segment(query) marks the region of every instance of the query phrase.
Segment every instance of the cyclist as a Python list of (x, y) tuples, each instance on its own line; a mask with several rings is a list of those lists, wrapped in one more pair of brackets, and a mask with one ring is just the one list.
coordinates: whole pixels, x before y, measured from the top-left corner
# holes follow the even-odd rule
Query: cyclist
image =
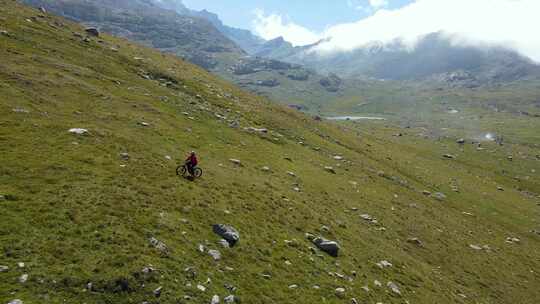
[(188, 157), (185, 161), (185, 163), (189, 173), (193, 176), (194, 174), (194, 168), (197, 166), (198, 162), (198, 160), (195, 151), (191, 151)]

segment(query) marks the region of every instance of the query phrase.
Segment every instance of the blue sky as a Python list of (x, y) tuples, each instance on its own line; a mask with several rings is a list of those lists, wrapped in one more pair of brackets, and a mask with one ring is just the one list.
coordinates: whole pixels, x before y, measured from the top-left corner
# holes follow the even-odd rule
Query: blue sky
[(447, 34), (455, 44), (484, 46), (489, 45), (498, 45), (514, 49), (540, 63), (540, 36), (535, 34), (540, 26), (538, 15), (540, 8), (540, 0), (182, 0), (188, 7), (199, 10), (204, 9), (217, 13), (225, 24), (250, 30), (267, 40), (282, 36), (294, 45), (305, 45), (324, 40), (316, 49), (320, 52), (349, 51), (375, 42), (386, 43), (399, 39), (411, 49), (421, 37), (430, 33), (439, 32)]
[[(319, 32), (332, 25), (357, 21), (363, 18), (367, 17), (373, 13), (369, 0), (259, 0), (183, 0), (184, 4), (190, 8), (199, 10), (206, 9), (218, 14), (225, 24), (241, 28), (252, 29), (254, 19), (256, 10), (261, 10), (268, 14), (275, 14), (283, 16), (286, 19), (314, 31)], [(379, 3), (381, 4), (388, 3), (383, 7), (391, 9), (402, 7), (413, 0), (370, 0), (375, 4)]]

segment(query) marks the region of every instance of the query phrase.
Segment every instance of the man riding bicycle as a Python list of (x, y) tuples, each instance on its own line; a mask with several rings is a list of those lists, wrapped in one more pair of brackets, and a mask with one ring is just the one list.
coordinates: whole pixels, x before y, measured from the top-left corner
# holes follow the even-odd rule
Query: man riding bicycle
[(188, 157), (185, 161), (185, 163), (189, 173), (193, 176), (194, 174), (194, 168), (197, 166), (198, 162), (198, 160), (195, 151), (191, 151), (191, 152)]

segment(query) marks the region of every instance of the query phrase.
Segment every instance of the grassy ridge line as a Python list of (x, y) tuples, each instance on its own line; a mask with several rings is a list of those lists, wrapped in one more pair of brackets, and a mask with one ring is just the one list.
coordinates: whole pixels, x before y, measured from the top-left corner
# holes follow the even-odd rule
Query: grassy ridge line
[[(242, 92), (192, 66), (165, 55), (105, 36), (103, 44), (82, 42), (70, 33), (82, 31), (74, 25), (51, 30), (46, 23), (24, 21), (37, 12), (8, 3), (2, 12), (8, 19), (1, 25), (20, 40), (2, 39), (2, 55), (11, 61), (2, 63), (2, 126), (0, 135), (2, 158), (1, 192), (15, 197), (3, 202), (0, 229), (4, 254), (0, 263), (12, 266), (23, 259), (29, 270), (12, 269), (0, 287), (1, 302), (18, 297), (30, 302), (48, 299), (93, 303), (126, 303), (154, 299), (152, 291), (159, 286), (165, 287), (160, 302), (173, 303), (190, 294), (196, 303), (207, 303), (213, 294), (227, 295), (223, 283), (237, 285), (239, 298), (246, 303), (308, 303), (322, 300), (338, 304), (348, 300), (333, 296), (335, 287), (346, 286), (347, 296), (370, 302), (401, 303), (406, 299), (417, 303), (490, 302), (503, 303), (511, 298), (530, 304), (537, 294), (534, 288), (539, 276), (529, 270), (537, 268), (538, 239), (525, 233), (534, 223), (535, 205), (515, 191), (495, 192), (488, 176), (485, 183), (475, 184), (474, 173), (461, 172), (462, 165), (442, 163), (431, 142), (420, 141), (418, 146), (386, 140), (391, 136), (378, 129), (359, 138), (353, 130), (322, 124)], [(224, 261), (217, 263), (196, 251), (197, 245), (208, 240), (211, 248), (217, 239), (210, 231), (209, 224), (228, 221), (243, 233), (240, 247), (223, 251)], [(175, 163), (164, 158), (194, 148), (201, 152), (206, 176), (195, 184), (177, 180), (173, 172)], [(323, 224), (332, 228), (326, 236), (340, 241), (344, 255), (337, 260), (312, 255), (302, 234), (317, 231)], [(425, 188), (444, 190), (449, 177), (457, 172), (464, 185), (464, 195), (451, 195), (443, 205), (418, 193)], [(218, 112), (238, 119), (243, 126), (261, 126), (284, 135), (260, 136), (230, 128), (213, 114)], [(420, 177), (409, 189), (376, 174), (382, 169), (388, 177), (402, 172)], [(404, 295), (402, 299), (373, 286), (374, 279), (397, 281)], [(382, 232), (360, 220), (352, 207), (376, 216), (387, 230)], [(170, 247), (172, 254), (166, 259), (148, 244), (148, 236), (156, 236)], [(168, 75), (179, 83), (168, 88), (139, 76), (143, 74)], [(498, 244), (495, 254), (476, 254), (466, 247), (471, 243)], [(80, 139), (67, 134), (68, 127), (88, 127), (92, 135)], [(137, 274), (150, 263), (160, 272), (143, 283)], [(503, 239), (510, 233), (522, 237), (521, 247), (506, 246)], [(206, 294), (185, 285), (203, 283), (209, 276), (213, 280)], [(419, 236), (427, 246), (421, 250), (404, 242), (410, 236)], [(385, 258), (396, 266), (383, 272), (373, 264)], [(351, 282), (327, 274), (334, 271), (352, 277), (353, 269), (360, 275)], [(190, 265), (198, 271), (197, 279), (191, 281), (183, 270)], [(30, 272), (30, 281), (23, 285), (16, 281), (22, 271)], [(130, 292), (115, 292), (122, 280), (129, 282)], [(322, 166), (331, 164), (339, 171), (336, 176), (325, 173)], [(230, 165), (228, 158), (241, 158), (244, 168)], [(97, 292), (82, 291), (88, 281), (95, 283)], [(299, 247), (287, 247), (283, 240), (298, 239)], [(128, 151), (131, 158), (127, 163), (120, 159), (119, 153)], [(462, 216), (463, 209), (476, 213), (473, 219)], [(351, 163), (331, 160), (338, 153)], [(259, 171), (264, 164), (273, 168), (270, 174)], [(30, 109), (30, 113), (13, 113), (12, 108)], [(366, 294), (360, 287), (368, 283), (373, 291)], [(260, 273), (272, 273), (272, 280), (261, 279)], [(299, 183), (302, 193), (292, 191), (293, 183)], [(414, 169), (418, 163), (426, 163), (421, 173)], [(468, 295), (468, 300), (455, 296), (458, 291)], [(515, 281), (509, 269), (524, 279)], [(299, 284), (299, 290), (289, 290), (289, 284)], [(297, 178), (289, 177), (285, 171), (295, 171)], [(507, 205), (508, 200), (519, 202), (518, 207)], [(472, 164), (485, 156), (471, 156)], [(316, 283), (323, 288), (317, 290), (310, 287)], [(110, 45), (119, 49), (118, 53), (110, 51)], [(505, 214), (505, 220), (491, 212)], [(42, 36), (49, 30), (57, 35)], [(144, 120), (150, 127), (137, 125)], [(491, 193), (488, 200), (480, 193)], [(358, 181), (356, 189), (349, 181)]]

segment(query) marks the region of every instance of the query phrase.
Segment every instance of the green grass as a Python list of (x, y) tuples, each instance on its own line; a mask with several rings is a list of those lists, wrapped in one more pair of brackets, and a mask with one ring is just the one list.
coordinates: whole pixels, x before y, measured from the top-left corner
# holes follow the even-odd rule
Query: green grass
[[(9, 272), (0, 273), (0, 303), (18, 298), (27, 303), (60, 303), (209, 303), (212, 295), (228, 296), (225, 284), (232, 284), (241, 303), (348, 303), (353, 297), (364, 303), (536, 303), (539, 296), (540, 238), (529, 230), (540, 229), (538, 204), (540, 162), (535, 158), (536, 146), (513, 144), (502, 147), (487, 144), (484, 152), (467, 145), (462, 152), (450, 137), (436, 141), (419, 135), (423, 130), (408, 128), (404, 137), (391, 136), (404, 130), (383, 123), (337, 125), (322, 123), (245, 92), (179, 59), (107, 35), (85, 44), (71, 32), (83, 32), (79, 26), (51, 16), (25, 21), (40, 13), (5, 0), (0, 7), (0, 29), (9, 32), (0, 39), (0, 71), (0, 193), (5, 197), (0, 203), (0, 265), (10, 266)], [(173, 171), (185, 152), (197, 149), (205, 175), (194, 183), (177, 177)], [(313, 233), (338, 241), (343, 249), (337, 259), (311, 250), (304, 233)], [(220, 248), (210, 226), (216, 223), (232, 224), (241, 232), (241, 241), (232, 249)], [(197, 250), (199, 244), (222, 251), (223, 259), (218, 262)], [(164, 255), (148, 244), (151, 236), (167, 244), (171, 253)], [(424, 190), (444, 192), (448, 197), (443, 203), (421, 194)], [(251, 134), (242, 128), (252, 126), (269, 128), (269, 134)], [(240, 122), (241, 128), (230, 128), (228, 122), (215, 117), (215, 112)], [(89, 136), (69, 135), (68, 128), (88, 128)], [(403, 295), (392, 294), (386, 286), (388, 280), (397, 283)], [(380, 220), (376, 226), (359, 218), (365, 212)], [(374, 263), (388, 259), (395, 266), (382, 270)], [(469, 245), (489, 245), (493, 250), (476, 252)], [(150, 265), (159, 270), (151, 275), (143, 275), (140, 270)], [(424, 244), (423, 249), (406, 241), (417, 236)], [(520, 244), (505, 244), (506, 237), (520, 237)], [(173, 80), (167, 88), (164, 80), (147, 80), (142, 75)], [(206, 293), (195, 288), (210, 278)], [(162, 285), (163, 295), (157, 300), (152, 292)], [(347, 289), (344, 297), (334, 295), (338, 286)], [(198, 272), (194, 279), (184, 270), (190, 266)], [(22, 285), (17, 278), (26, 272), (30, 279)], [(444, 152), (457, 155), (456, 160), (443, 160)], [(329, 164), (337, 170), (336, 176), (323, 170)], [(230, 157), (242, 160), (242, 167), (229, 163)], [(452, 183), (458, 184), (460, 193), (451, 192)], [(124, 151), (130, 154), (128, 162), (119, 157)], [(383, 282), (384, 288), (374, 287), (374, 279)], [(342, 155), (346, 161), (333, 160), (334, 155)], [(25, 269), (17, 269), (17, 262), (25, 262)], [(272, 172), (262, 172), (261, 166), (269, 166)], [(513, 163), (505, 159), (510, 152), (514, 157)], [(93, 290), (85, 290), (88, 282), (93, 283)], [(329, 233), (319, 230), (324, 225), (330, 228)], [(14, 112), (14, 108), (25, 109), (28, 113)], [(294, 247), (284, 240), (296, 240)], [(292, 190), (297, 183), (302, 192)]]

